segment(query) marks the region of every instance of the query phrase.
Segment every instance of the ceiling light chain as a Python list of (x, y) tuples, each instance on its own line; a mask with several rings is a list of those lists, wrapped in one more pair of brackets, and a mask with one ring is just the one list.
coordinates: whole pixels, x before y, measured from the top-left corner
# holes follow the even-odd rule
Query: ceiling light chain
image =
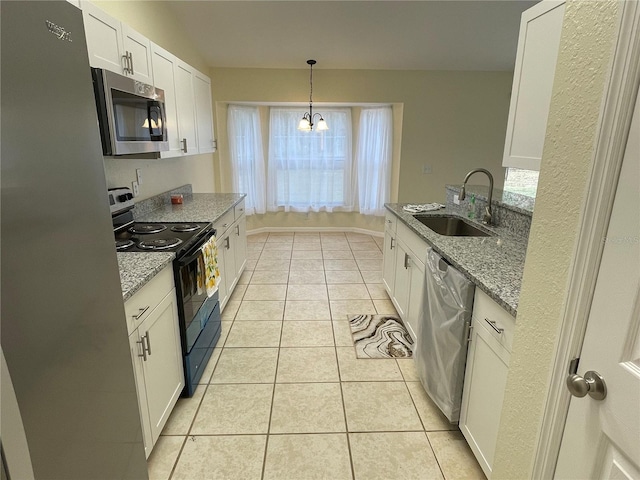
[(319, 119), (316, 130), (319, 131), (324, 131), (329, 129), (327, 124), (322, 115), (318, 113), (313, 114), (312, 98), (313, 88), (313, 67), (317, 62), (311, 59), (306, 61), (310, 68), (310, 87), (309, 108), (309, 112), (305, 112), (303, 116), (298, 125), (298, 130), (305, 131), (311, 131), (314, 125), (313, 120), (315, 116), (319, 116)]

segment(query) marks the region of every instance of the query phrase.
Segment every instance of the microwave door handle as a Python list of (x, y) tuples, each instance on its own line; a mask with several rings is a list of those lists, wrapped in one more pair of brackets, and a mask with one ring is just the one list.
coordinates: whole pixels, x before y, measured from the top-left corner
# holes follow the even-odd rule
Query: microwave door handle
[(157, 131), (162, 125), (158, 125), (158, 121), (161, 117), (161, 110), (160, 103), (150, 99), (147, 103), (147, 113), (149, 133), (151, 140), (162, 140), (162, 130), (158, 135)]

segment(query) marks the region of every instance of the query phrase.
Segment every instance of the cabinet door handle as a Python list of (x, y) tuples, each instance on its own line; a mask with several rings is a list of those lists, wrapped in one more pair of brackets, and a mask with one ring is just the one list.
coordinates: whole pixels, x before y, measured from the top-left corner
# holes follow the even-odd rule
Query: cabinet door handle
[(143, 358), (143, 361), (147, 361), (147, 352), (145, 348), (145, 344), (144, 340), (145, 338), (143, 335), (140, 340), (136, 341), (136, 343), (141, 345), (142, 350), (142, 354), (138, 354), (138, 356)]
[(239, 236), (240, 236), (240, 228), (238, 224), (236, 227), (236, 235)]
[(126, 50), (125, 53), (122, 57), (124, 65), (123, 68), (123, 73), (128, 74), (129, 72), (129, 58), (128, 53)]
[(225, 247), (227, 250), (230, 249), (230, 239), (228, 236), (225, 240)]
[(390, 238), (390, 250), (393, 250), (394, 248), (394, 242), (395, 242), (394, 238)]
[(130, 72), (133, 76), (134, 72), (134, 65), (133, 61), (132, 52), (129, 52), (130, 70)]
[(137, 315), (133, 315), (133, 319), (136, 320), (140, 319), (150, 307), (149, 304), (148, 306), (141, 308), (139, 308), (139, 312)]
[(148, 355), (150, 356), (151, 354), (150, 338), (149, 331), (147, 331), (145, 335), (146, 341), (146, 350)]
[(494, 329), (498, 334), (502, 334), (504, 332), (504, 328), (498, 327), (495, 321), (485, 318), (484, 320)]
[(410, 258), (408, 254), (406, 253), (405, 252), (404, 264), (404, 268), (407, 269), (410, 267)]
[(188, 149), (187, 144), (187, 140), (188, 139), (184, 138), (182, 140), (182, 151), (183, 153), (187, 153)]

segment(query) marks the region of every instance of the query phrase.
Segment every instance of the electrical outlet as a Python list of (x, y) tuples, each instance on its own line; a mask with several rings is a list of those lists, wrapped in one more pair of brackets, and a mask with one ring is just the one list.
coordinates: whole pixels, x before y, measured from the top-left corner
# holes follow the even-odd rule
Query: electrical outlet
[(137, 181), (133, 181), (132, 184), (132, 188), (134, 197), (137, 197), (139, 194), (139, 185)]
[(459, 196), (458, 194), (454, 194), (453, 199), (453, 203), (457, 205), (460, 205), (460, 201)]
[(143, 183), (142, 178), (142, 174), (141, 169), (136, 169), (136, 173), (137, 181), (138, 185), (142, 185)]
[(430, 174), (432, 173), (432, 169), (431, 165), (425, 164), (423, 166), (423, 174)]

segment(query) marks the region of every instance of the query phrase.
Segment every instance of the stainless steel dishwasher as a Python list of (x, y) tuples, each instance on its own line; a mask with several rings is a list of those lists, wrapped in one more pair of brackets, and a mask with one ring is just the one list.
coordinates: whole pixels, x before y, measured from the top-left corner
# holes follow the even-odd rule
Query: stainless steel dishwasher
[(442, 411), (451, 423), (457, 423), (459, 419), (467, 349), (467, 342), (471, 318), (475, 286), (431, 248), (428, 248), (425, 266), (425, 290), (422, 315), (417, 327), (417, 344), (414, 356), (417, 370), (423, 387), (434, 402)]

